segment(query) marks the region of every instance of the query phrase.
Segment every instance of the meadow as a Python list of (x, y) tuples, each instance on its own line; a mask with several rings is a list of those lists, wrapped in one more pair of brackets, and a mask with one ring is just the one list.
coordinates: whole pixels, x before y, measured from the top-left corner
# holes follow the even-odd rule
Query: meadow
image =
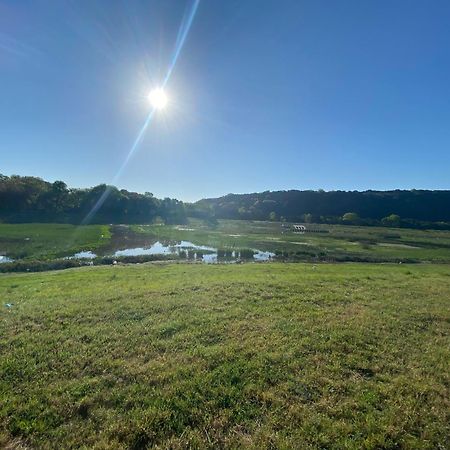
[(323, 261), (394, 262), (450, 262), (450, 231), (419, 230), (395, 228), (310, 224), (305, 227), (315, 232), (297, 233), (283, 227), (279, 222), (230, 220), (220, 220), (215, 227), (208, 226), (200, 221), (191, 219), (189, 224), (185, 226), (135, 225), (129, 226), (134, 232), (156, 237), (160, 239), (185, 240), (218, 248), (254, 248), (275, 253), (279, 259), (293, 261)]
[(295, 233), (278, 222), (260, 221), (220, 220), (216, 226), (207, 225), (203, 221), (192, 219), (185, 225), (94, 225), (76, 226), (65, 224), (0, 224), (0, 256), (8, 256), (21, 264), (1, 264), (0, 270), (41, 270), (46, 268), (64, 268), (69, 264), (66, 259), (49, 265), (48, 261), (57, 261), (81, 252), (91, 251), (107, 259), (98, 259), (97, 264), (112, 263), (111, 255), (117, 250), (138, 247), (147, 247), (158, 240), (166, 244), (187, 241), (198, 245), (212, 247), (222, 251), (257, 249), (274, 253), (279, 261), (298, 262), (335, 262), (450, 263), (450, 231), (418, 230), (395, 228), (332, 225), (306, 225), (313, 232)]
[(108, 242), (111, 236), (109, 225), (94, 225), (76, 226), (68, 224), (42, 223), (27, 223), (25, 224), (0, 224), (0, 255), (5, 255), (13, 259), (41, 259), (48, 260), (71, 255), (82, 250), (95, 250)]
[(105, 267), (90, 267), (51, 272), (0, 275), (0, 448), (60, 449), (233, 448), (446, 449), (449, 441), (449, 332), (450, 266), (437, 264), (347, 264), (279, 263), (216, 265), (169, 263), (154, 263)]

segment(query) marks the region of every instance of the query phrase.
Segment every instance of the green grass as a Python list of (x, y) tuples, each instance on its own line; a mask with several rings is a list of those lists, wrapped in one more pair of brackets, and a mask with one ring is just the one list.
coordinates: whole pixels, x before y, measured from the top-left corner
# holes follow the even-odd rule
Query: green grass
[(375, 262), (396, 262), (401, 261), (450, 263), (450, 231), (420, 230), (411, 230), (407, 229), (329, 225), (311, 225), (310, 228), (323, 230), (327, 233), (312, 233), (298, 234), (291, 232), (281, 233), (281, 223), (221, 220), (216, 228), (210, 228), (193, 219), (190, 224), (182, 227), (174, 226), (135, 225), (131, 227), (135, 232), (155, 236), (161, 239), (189, 240), (195, 243), (221, 248), (255, 248), (260, 250), (282, 253), (290, 260), (362, 261)]
[(11, 258), (16, 259), (52, 259), (63, 256), (67, 256), (83, 250), (94, 250), (106, 244), (111, 236), (108, 225), (97, 225), (77, 226), (66, 224), (52, 224), (32, 223), (30, 224), (0, 224), (0, 255), (6, 255)]
[(196, 265), (162, 264), (83, 268), (57, 272), (0, 275), (0, 447), (15, 446), (50, 449), (87, 448), (105, 449), (178, 448), (234, 448), (445, 449), (449, 441), (449, 331), (450, 267), (445, 265), (291, 264)]
[(450, 263), (450, 231), (417, 230), (386, 228), (327, 225), (314, 225), (310, 227), (325, 230), (325, 233), (314, 233), (296, 234), (290, 231), (282, 233), (281, 223), (271, 222), (231, 221), (222, 220), (217, 227), (211, 228), (196, 220), (191, 220), (187, 226), (139, 225), (110, 227), (106, 225), (75, 226), (64, 224), (0, 224), (0, 254), (26, 263), (36, 260), (51, 260), (68, 256), (82, 250), (90, 250), (102, 255), (111, 255), (119, 248), (143, 246), (153, 241), (186, 240), (224, 250), (241, 249), (254, 249), (275, 252), (280, 260), (297, 261), (317, 261), (340, 262), (344, 261), (367, 262), (417, 262)]

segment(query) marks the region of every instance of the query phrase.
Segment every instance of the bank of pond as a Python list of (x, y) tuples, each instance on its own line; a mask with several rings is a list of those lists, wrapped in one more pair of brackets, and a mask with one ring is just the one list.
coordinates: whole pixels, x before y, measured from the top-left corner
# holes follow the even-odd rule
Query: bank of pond
[(312, 236), (296, 233), (285, 226), (271, 222), (223, 221), (216, 227), (210, 228), (199, 222), (193, 221), (188, 227), (147, 225), (138, 226), (116, 225), (89, 225), (81, 227), (56, 224), (32, 224), (20, 225), (0, 224), (0, 272), (29, 272), (63, 269), (72, 267), (140, 263), (159, 261), (174, 261), (187, 263), (224, 264), (270, 262), (311, 262), (421, 263), (450, 262), (450, 235), (445, 232), (400, 232), (382, 229), (377, 230), (360, 227), (331, 227), (328, 232)]
[(164, 244), (158, 241), (146, 246), (118, 249), (106, 255), (99, 255), (89, 250), (81, 251), (69, 256), (47, 260), (40, 260), (36, 259), (30, 260), (13, 260), (5, 256), (0, 256), (0, 272), (34, 272), (65, 269), (74, 267), (106, 265), (129, 264), (163, 261), (195, 262), (209, 264), (251, 262), (267, 262), (275, 258), (275, 253), (256, 249), (243, 248), (237, 249), (220, 249), (202, 245), (197, 245), (188, 241), (173, 242)]
[(17, 272), (39, 272), (82, 267), (127, 264), (138, 264), (156, 262), (169, 262), (217, 264), (264, 263), (275, 261), (289, 263), (295, 262), (340, 263), (350, 262), (369, 263), (384, 263), (411, 264), (422, 263), (418, 259), (400, 259), (396, 258), (388, 262), (383, 259), (374, 257), (362, 257), (346, 255), (330, 257), (326, 255), (313, 257), (286, 252), (262, 252), (249, 249), (233, 250), (234, 251), (222, 249), (214, 253), (180, 251), (179, 253), (130, 255), (124, 256), (98, 256), (90, 252), (79, 252), (83, 253), (89, 253), (89, 257), (68, 257), (49, 260), (19, 260), (0, 263), (0, 273)]

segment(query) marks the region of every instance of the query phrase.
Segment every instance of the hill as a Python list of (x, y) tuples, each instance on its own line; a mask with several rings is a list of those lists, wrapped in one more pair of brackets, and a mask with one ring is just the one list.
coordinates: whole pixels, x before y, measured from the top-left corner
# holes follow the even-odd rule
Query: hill
[(84, 189), (69, 188), (63, 181), (48, 182), (36, 177), (13, 175), (9, 177), (0, 174), (0, 222), (19, 223), (34, 222), (118, 224), (123, 223), (133, 224), (160, 221), (167, 223), (186, 223), (188, 216), (207, 220), (211, 225), (218, 219), (270, 220), (279, 221), (357, 225), (383, 225), (393, 227), (450, 229), (450, 190), (443, 190), (339, 191), (307, 190), (269, 191), (247, 194), (230, 194), (217, 198), (207, 198), (194, 203), (187, 203), (171, 198), (158, 199), (148, 192), (143, 194), (129, 191), (104, 184)]
[(245, 194), (231, 194), (218, 198), (202, 199), (195, 204), (198, 209), (212, 212), (217, 218), (230, 219), (277, 220), (295, 221), (321, 223), (342, 223), (364, 225), (379, 225), (400, 226), (424, 228), (429, 227), (450, 229), (450, 190), (429, 190), (357, 191), (308, 191), (290, 190)]

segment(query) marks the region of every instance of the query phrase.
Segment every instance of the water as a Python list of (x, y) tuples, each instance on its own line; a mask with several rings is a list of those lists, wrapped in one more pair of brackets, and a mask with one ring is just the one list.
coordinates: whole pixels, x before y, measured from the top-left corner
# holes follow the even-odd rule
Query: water
[(202, 262), (211, 264), (212, 263), (217, 263), (218, 261), (218, 257), (217, 253), (213, 253), (211, 254), (207, 254), (202, 256)]
[(130, 256), (151, 255), (156, 255), (169, 254), (173, 253), (168, 246), (164, 246), (163, 244), (158, 241), (149, 247), (140, 247), (128, 248), (121, 250), (117, 250), (112, 256)]
[(97, 257), (97, 255), (91, 251), (82, 251), (73, 255), (71, 258), (78, 259), (93, 259)]
[(267, 252), (256, 250), (256, 252), (254, 255), (254, 259), (257, 261), (267, 261), (271, 259), (275, 256), (275, 254), (271, 252)]
[[(187, 260), (201, 261), (205, 263), (230, 262), (230, 263), (238, 261), (242, 259), (258, 261), (259, 262), (271, 260), (275, 255), (274, 253), (259, 250), (247, 251), (243, 255), (240, 251), (225, 250), (220, 251), (216, 248), (208, 246), (195, 244), (189, 241), (180, 241), (177, 243), (172, 243), (164, 244), (158, 240), (150, 245), (146, 245), (119, 249), (112, 249), (108, 255), (117, 257), (126, 256), (161, 255), (176, 255)], [(97, 255), (90, 251), (81, 251), (70, 258), (85, 259), (94, 259)]]
[(13, 262), (13, 259), (10, 258), (6, 256), (0, 255), (0, 263), (6, 263)]
[[(186, 259), (200, 260), (205, 263), (216, 263), (219, 261), (233, 262), (242, 259), (250, 259), (241, 256), (240, 252), (230, 251), (231, 256), (218, 256), (218, 249), (212, 247), (201, 245), (197, 245), (188, 241), (182, 241), (173, 245), (165, 245), (158, 241), (149, 247), (141, 247), (129, 248), (121, 250), (117, 250), (114, 254), (114, 256), (129, 256), (174, 254), (186, 256)], [(253, 259), (256, 261), (268, 261), (276, 255), (270, 252), (262, 251), (256, 249), (254, 250)]]
[(128, 248), (116, 251), (113, 255), (117, 257), (122, 256), (160, 255), (185, 255), (187, 259), (197, 259), (197, 255), (208, 253), (202, 256), (210, 256), (209, 254), (218, 251), (211, 247), (193, 244), (192, 242), (186, 241), (180, 241), (179, 243), (170, 245), (171, 244), (166, 245), (158, 241), (149, 246)]

